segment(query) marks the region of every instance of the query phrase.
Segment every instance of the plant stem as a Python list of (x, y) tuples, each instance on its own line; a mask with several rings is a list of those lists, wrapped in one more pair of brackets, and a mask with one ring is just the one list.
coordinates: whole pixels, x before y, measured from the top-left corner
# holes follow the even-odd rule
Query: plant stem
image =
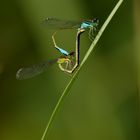
[(119, 0), (119, 1), (114, 8), (104, 23), (97, 35), (91, 45), (84, 57), (80, 65), (77, 69), (77, 70), (73, 75), (71, 79), (65, 88), (56, 105), (52, 113), (47, 125), (43, 134), (41, 140), (45, 140), (44, 139), (49, 130), (52, 123), (57, 112), (66, 96), (68, 95), (69, 91), (71, 88), (73, 84), (79, 73), (79, 72), (87, 60), (89, 56), (94, 49), (96, 45), (103, 33), (106, 28), (113, 17), (122, 3), (123, 1), (124, 0)]

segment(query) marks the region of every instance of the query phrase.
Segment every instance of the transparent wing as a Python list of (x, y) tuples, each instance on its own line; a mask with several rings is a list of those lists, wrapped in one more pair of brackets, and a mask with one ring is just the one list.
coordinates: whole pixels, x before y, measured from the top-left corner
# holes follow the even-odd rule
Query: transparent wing
[(56, 19), (58, 18), (53, 18), (49, 17), (51, 18), (47, 18), (43, 21), (45, 25), (46, 25), (50, 28), (57, 29), (64, 29), (79, 28), (81, 23), (82, 22), (76, 21), (64, 20)]
[(48, 62), (44, 62), (37, 64), (31, 66), (26, 68), (22, 68), (17, 71), (16, 76), (17, 79), (20, 80), (28, 79), (40, 74), (46, 70), (48, 66), (56, 62), (58, 60), (56, 59), (53, 60)]

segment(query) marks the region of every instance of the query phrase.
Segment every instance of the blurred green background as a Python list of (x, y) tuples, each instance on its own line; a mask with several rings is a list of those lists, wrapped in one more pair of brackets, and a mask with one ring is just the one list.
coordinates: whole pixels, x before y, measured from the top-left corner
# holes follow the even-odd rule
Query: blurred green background
[[(83, 19), (90, 19), (97, 17), (100, 21), (100, 27), (118, 1), (106, 0), (58, 0), (7, 0), (1, 1), (0, 8), (0, 95), (0, 140), (39, 140), (42, 135), (49, 118), (56, 103), (63, 90), (69, 81), (71, 77), (60, 71), (57, 65), (50, 67), (45, 73), (28, 80), (19, 81), (15, 79), (16, 72), (19, 68), (24, 67), (46, 60), (52, 59), (60, 55), (57, 50), (53, 49), (53, 44), (51, 38), (52, 31), (48, 29), (42, 24), (42, 20), (46, 17), (56, 17), (62, 19), (76, 20)], [(139, 140), (139, 96), (140, 78), (139, 80), (140, 58), (139, 56), (140, 52), (140, 0), (126, 0), (122, 5), (105, 31), (94, 51), (81, 71), (71, 90), (69, 95), (64, 102), (55, 119), (48, 136), (49, 140), (123, 140)], [(75, 45), (75, 38), (76, 30), (66, 30), (58, 33), (56, 39), (59, 45), (69, 51), (74, 49)], [(84, 33), (81, 37), (81, 60), (92, 42), (88, 38), (88, 33)]]

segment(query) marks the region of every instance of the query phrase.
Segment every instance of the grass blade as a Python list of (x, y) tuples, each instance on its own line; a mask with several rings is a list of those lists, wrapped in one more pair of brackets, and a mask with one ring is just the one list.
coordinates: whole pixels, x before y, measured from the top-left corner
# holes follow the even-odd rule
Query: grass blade
[(122, 4), (123, 0), (119, 0), (119, 1), (114, 8), (108, 17), (99, 31), (97, 35), (91, 45), (84, 57), (80, 65), (77, 70), (73, 75), (71, 79), (65, 88), (56, 105), (52, 113), (47, 125), (43, 134), (41, 140), (44, 140), (45, 137), (48, 132), (51, 125), (57, 112), (66, 96), (68, 95), (71, 88), (81, 69), (87, 60), (90, 54), (91, 54), (100, 38), (108, 25), (115, 14), (120, 6)]

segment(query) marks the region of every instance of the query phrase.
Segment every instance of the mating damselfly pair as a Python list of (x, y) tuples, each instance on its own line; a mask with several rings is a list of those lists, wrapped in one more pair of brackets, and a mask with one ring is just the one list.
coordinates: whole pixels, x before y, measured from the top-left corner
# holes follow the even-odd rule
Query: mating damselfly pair
[[(99, 25), (99, 20), (95, 18), (96, 19), (91, 20), (75, 21), (62, 20), (55, 18), (47, 18), (42, 22), (49, 28), (51, 28), (55, 30), (55, 31), (52, 36), (52, 41), (53, 39), (54, 46), (61, 54), (61, 56), (55, 59), (37, 64), (33, 65), (29, 67), (19, 69), (16, 75), (16, 78), (21, 80), (24, 79), (32, 78), (33, 77), (40, 74), (45, 71), (48, 67), (49, 66), (55, 63), (57, 63), (61, 71), (68, 73), (73, 73), (76, 68), (78, 67), (79, 63), (79, 58), (80, 50), (79, 52), (80, 42), (80, 35), (88, 29), (89, 29), (89, 39), (92, 40), (94, 39), (95, 33), (97, 31), (98, 23)], [(76, 44), (75, 51), (70, 52), (70, 53), (60, 47), (58, 47), (54, 38), (58, 30), (62, 30), (64, 29), (77, 29), (76, 40)]]

